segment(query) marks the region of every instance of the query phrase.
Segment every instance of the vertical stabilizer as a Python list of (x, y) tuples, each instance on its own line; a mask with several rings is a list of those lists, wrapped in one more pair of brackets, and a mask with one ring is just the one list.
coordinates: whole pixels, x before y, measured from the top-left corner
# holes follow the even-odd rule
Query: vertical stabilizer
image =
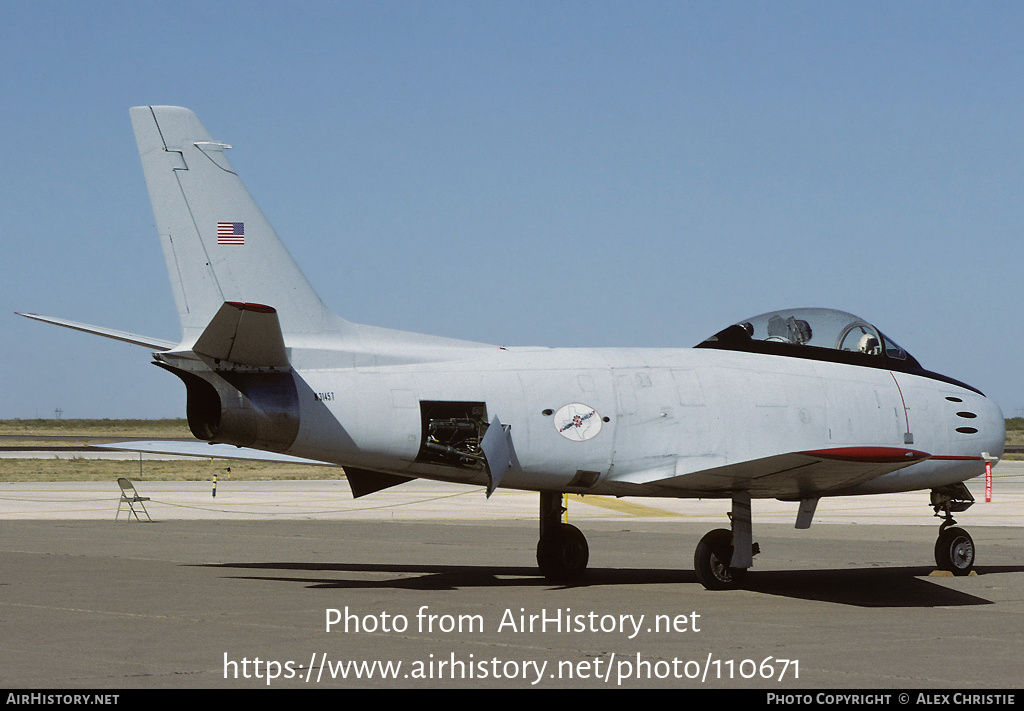
[(278, 312), (282, 334), (319, 333), (337, 329), (342, 322), (330, 313), (305, 278), (227, 160), (225, 150), (231, 146), (213, 140), (193, 112), (181, 107), (148, 106), (131, 108), (130, 113), (186, 343), (197, 339), (225, 302), (266, 304)]

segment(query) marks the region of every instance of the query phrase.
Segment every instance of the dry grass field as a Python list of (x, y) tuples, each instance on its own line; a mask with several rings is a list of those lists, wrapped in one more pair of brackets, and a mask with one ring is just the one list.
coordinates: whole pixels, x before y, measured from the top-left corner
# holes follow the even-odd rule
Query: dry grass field
[(142, 439), (192, 439), (186, 420), (63, 420), (49, 419), (27, 420), (16, 419), (12, 420), (0, 420), (0, 446), (52, 446), (56, 448), (125, 440), (133, 438)]
[(224, 481), (343, 479), (343, 471), (337, 467), (221, 459), (153, 459), (146, 455), (140, 458), (116, 460), (90, 458), (77, 449), (85, 446), (136, 439), (176, 439), (193, 440), (185, 420), (1, 420), (0, 425), (0, 448), (25, 447), (61, 452), (60, 456), (38, 457), (19, 457), (17, 452), (4, 452), (11, 456), (0, 458), (0, 482), (21, 482), (64, 481), (69, 482), (108, 481), (123, 476), (139, 481), (209, 481), (215, 476)]

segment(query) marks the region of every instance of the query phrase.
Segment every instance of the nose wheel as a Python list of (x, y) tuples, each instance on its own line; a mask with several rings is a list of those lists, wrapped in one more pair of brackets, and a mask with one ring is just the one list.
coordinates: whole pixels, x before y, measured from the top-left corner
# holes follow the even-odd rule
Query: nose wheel
[(934, 550), (935, 564), (941, 570), (950, 572), (955, 576), (967, 576), (973, 568), (975, 557), (975, 546), (973, 540), (966, 530), (958, 527), (951, 513), (964, 511), (974, 503), (974, 499), (963, 482), (931, 491), (931, 502), (936, 516), (943, 519)]
[(935, 545), (935, 560), (937, 567), (941, 570), (952, 572), (956, 576), (967, 576), (973, 568), (975, 553), (974, 543), (971, 537), (965, 530), (958, 527), (950, 527), (941, 530)]

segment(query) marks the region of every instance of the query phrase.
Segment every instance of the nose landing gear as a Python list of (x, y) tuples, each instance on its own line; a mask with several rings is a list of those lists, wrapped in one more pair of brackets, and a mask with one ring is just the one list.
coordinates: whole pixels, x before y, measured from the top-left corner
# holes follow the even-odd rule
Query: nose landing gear
[(975, 546), (972, 538), (964, 529), (957, 527), (952, 514), (964, 511), (974, 503), (974, 498), (964, 484), (962, 482), (932, 490), (931, 503), (936, 516), (943, 519), (934, 551), (935, 563), (939, 569), (950, 572), (955, 576), (966, 576), (972, 571), (975, 557)]

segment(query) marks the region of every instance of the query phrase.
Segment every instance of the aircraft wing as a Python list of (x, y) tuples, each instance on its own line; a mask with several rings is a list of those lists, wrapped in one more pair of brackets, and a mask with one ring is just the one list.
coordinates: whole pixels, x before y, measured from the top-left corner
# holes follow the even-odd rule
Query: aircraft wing
[(747, 461), (680, 473), (685, 466), (685, 459), (677, 463), (670, 474), (664, 466), (644, 471), (629, 473), (615, 479), (629, 488), (657, 488), (665, 495), (728, 495), (733, 491), (748, 490), (753, 496), (786, 499), (800, 499), (832, 494), (931, 457), (927, 453), (905, 448), (867, 446), (863, 447), (844, 447), (786, 453)]
[(146, 347), (155, 351), (168, 351), (175, 347), (177, 343), (164, 340), (121, 331), (72, 321), (65, 319), (34, 314), (16, 312), (17, 315), (36, 320), (118, 340)]

